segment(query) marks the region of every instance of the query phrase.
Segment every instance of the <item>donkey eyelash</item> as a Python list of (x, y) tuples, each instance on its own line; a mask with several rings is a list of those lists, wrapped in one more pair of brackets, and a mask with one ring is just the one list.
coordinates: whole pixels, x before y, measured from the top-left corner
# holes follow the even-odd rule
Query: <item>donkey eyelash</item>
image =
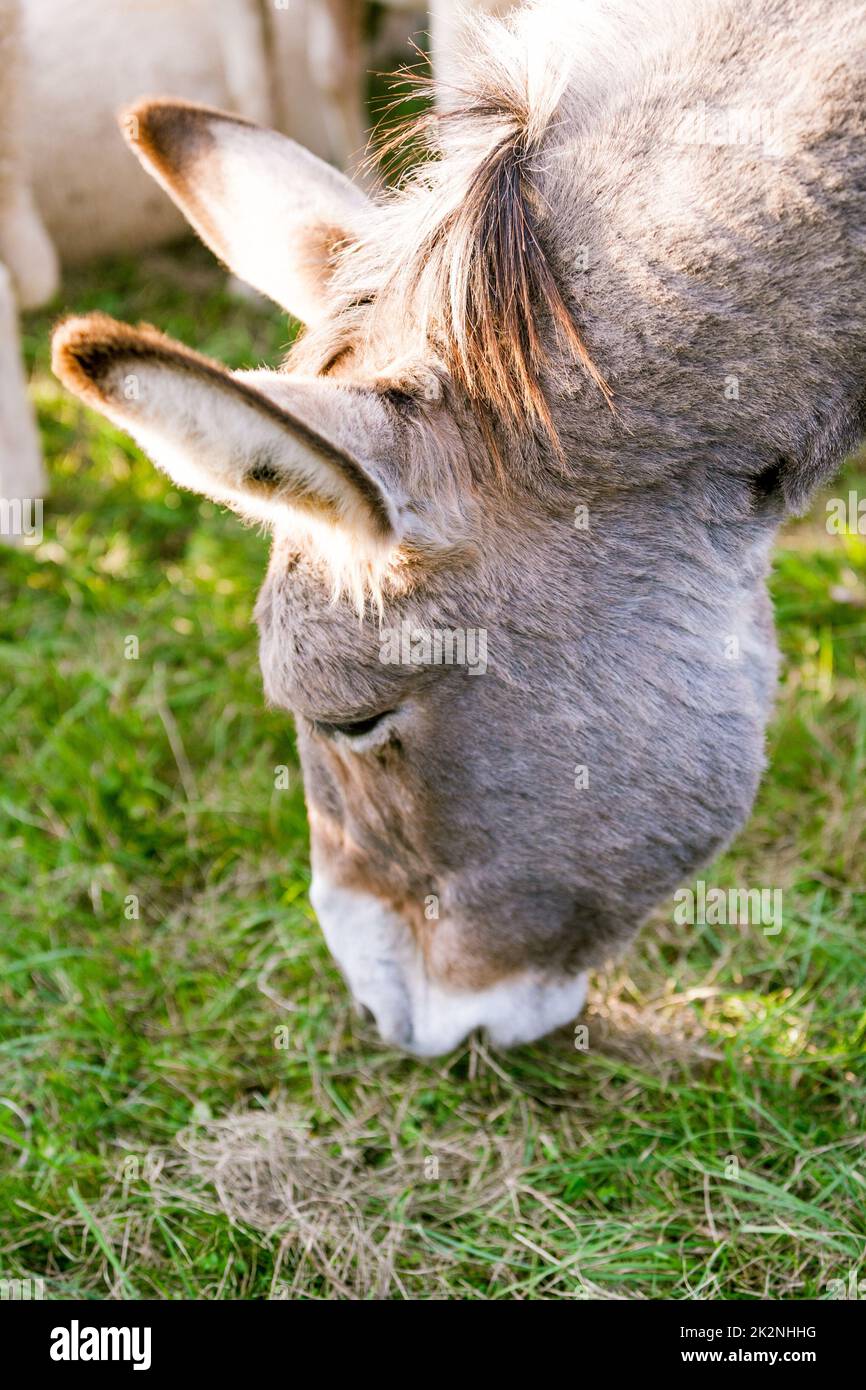
[(382, 721), (395, 710), (386, 710), (379, 713), (359, 720), (338, 722), (315, 720), (310, 721), (315, 731), (326, 737), (331, 737), (340, 734), (350, 738), (362, 736), (372, 731)]

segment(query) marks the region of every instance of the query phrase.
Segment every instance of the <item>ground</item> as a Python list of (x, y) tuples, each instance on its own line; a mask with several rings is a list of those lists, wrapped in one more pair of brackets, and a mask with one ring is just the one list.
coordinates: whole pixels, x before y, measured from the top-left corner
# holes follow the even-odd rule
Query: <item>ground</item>
[[(594, 982), (583, 1035), (569, 1031), (503, 1056), (474, 1041), (443, 1062), (421, 1063), (387, 1050), (355, 1015), (308, 906), (307, 828), (290, 718), (263, 708), (251, 609), (266, 560), (266, 540), (209, 504), (175, 491), (124, 437), (64, 393), (48, 371), (48, 332), (59, 306), (26, 321), (27, 352), (53, 484), (42, 544), (0, 557), (0, 918), (0, 1163), (0, 1277), (43, 1276), (48, 1297), (786, 1298), (830, 1295), (856, 1270), (866, 1279), (864, 1040), (866, 776), (866, 537), (827, 534), (824, 497), (780, 538), (772, 581), (785, 660), (767, 773), (752, 820), (728, 854), (702, 877), (713, 884), (784, 887), (784, 927), (777, 936), (753, 926), (677, 927), (665, 903), (626, 959)], [(276, 360), (289, 335), (285, 321), (269, 309), (228, 299), (223, 276), (202, 251), (189, 248), (67, 276), (64, 307), (145, 319), (234, 366)], [(866, 495), (863, 458), (824, 496)]]

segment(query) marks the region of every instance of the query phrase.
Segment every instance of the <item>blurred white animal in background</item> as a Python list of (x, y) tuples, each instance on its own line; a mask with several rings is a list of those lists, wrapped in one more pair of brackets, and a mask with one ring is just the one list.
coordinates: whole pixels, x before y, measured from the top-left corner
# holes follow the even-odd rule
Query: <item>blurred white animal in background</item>
[(323, 159), (357, 170), (366, 150), (368, 127), (364, 101), (370, 64), (387, 67), (412, 56), (409, 39), (431, 27), (433, 58), (450, 76), (458, 65), (460, 10), (501, 11), (512, 7), (513, 0), (433, 0), (428, 12), (412, 0), (390, 0), (375, 47), (368, 38), (369, 6), (359, 0), (139, 0), (0, 0), (0, 498), (42, 496), (44, 483), (37, 436), (24, 389), (17, 337), (16, 308), (34, 308), (51, 299), (59, 284), (59, 267), (156, 246), (186, 233), (186, 223), (171, 201), (130, 156), (118, 125), (118, 113), (144, 96), (169, 95), (228, 110), (288, 134)]
[(33, 308), (51, 297), (57, 288), (58, 272), (56, 253), (35, 206), (21, 134), (26, 122), (27, 76), (18, 0), (0, 0), (0, 539), (18, 540), (21, 534), (20, 503), (43, 496), (44, 478), (37, 429), (27, 394), (18, 341), (17, 306)]

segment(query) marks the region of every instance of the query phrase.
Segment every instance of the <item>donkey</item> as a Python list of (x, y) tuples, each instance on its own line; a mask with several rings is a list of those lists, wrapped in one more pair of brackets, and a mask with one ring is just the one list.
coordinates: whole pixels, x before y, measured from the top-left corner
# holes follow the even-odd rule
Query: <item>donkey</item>
[[(766, 580), (775, 529), (833, 472), (866, 430), (866, 13), (858, 0), (642, 0), (574, 5), (545, 0), (503, 22), (479, 22), (464, 103), (424, 118), (435, 151), (394, 194), (375, 201), (286, 139), (214, 111), (159, 101), (137, 110), (135, 152), (222, 260), (307, 324), (282, 369), (230, 372), (147, 326), (131, 328), (100, 315), (69, 319), (55, 330), (54, 369), (71, 390), (129, 432), (173, 479), (273, 529), (272, 560), (256, 607), (266, 697), (295, 714), (311, 827), (314, 906), (335, 959), (385, 1041), (420, 1055), (445, 1053), (480, 1026), (498, 1047), (528, 1041), (570, 1021), (583, 1005), (588, 971), (630, 940), (651, 908), (726, 846), (748, 815), (760, 776), (778, 666)], [(436, 633), (486, 633), (485, 668), (437, 660)]]

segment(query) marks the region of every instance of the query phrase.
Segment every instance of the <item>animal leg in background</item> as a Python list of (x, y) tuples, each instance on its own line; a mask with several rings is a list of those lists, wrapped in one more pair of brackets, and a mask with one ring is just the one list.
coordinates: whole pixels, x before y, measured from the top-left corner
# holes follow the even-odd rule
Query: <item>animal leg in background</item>
[(364, 156), (367, 139), (363, 105), (363, 14), (361, 0), (314, 0), (309, 9), (308, 36), (310, 69), (321, 96), (322, 113), (332, 159), (342, 168), (357, 169)]
[(18, 499), (38, 499), (44, 496), (45, 485), (39, 438), (26, 388), (26, 382), (20, 355), (16, 305), (11, 276), (5, 267), (0, 263), (0, 504), (3, 510), (0, 516), (0, 542), (14, 542), (21, 539), (14, 526), (6, 525), (10, 510), (8, 504)]
[(255, 123), (269, 125), (275, 122), (265, 39), (265, 18), (257, 0), (217, 0), (215, 8), (215, 23), (221, 38), (222, 58), (226, 83), (231, 100), (231, 109)]
[(11, 273), (19, 306), (26, 308), (36, 307), (52, 297), (58, 287), (59, 271), (57, 255), (33, 200), (25, 162), (22, 156), (26, 66), (21, 33), (21, 14), (19, 0), (0, 0), (0, 260)]

